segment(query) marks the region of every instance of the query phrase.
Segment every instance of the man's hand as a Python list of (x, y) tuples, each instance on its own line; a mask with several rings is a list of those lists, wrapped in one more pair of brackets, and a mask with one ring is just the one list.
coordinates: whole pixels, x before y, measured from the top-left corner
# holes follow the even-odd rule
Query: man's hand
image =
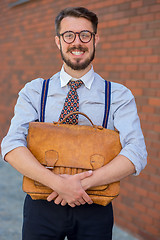
[(65, 175), (61, 175), (60, 174), (61, 182), (59, 189), (53, 192), (49, 195), (47, 199), (48, 201), (52, 201), (54, 198), (55, 200), (54, 201), (56, 204), (60, 204), (60, 202), (62, 206), (66, 205), (67, 203), (72, 207), (76, 207), (74, 206), (84, 204), (86, 203), (91, 204), (93, 203), (91, 199), (82, 187), (81, 183), (81, 179), (82, 180), (92, 175), (92, 171), (89, 171), (85, 172), (73, 175), (69, 175), (63, 174)]

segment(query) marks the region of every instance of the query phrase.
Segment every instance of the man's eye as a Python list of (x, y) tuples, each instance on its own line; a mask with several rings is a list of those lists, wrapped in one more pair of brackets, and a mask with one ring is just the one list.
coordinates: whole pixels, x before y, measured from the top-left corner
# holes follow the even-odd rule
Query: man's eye
[(90, 38), (90, 35), (87, 33), (82, 33), (81, 36), (82, 39), (86, 39)]
[(69, 39), (69, 38), (73, 38), (73, 34), (68, 34), (64, 36)]

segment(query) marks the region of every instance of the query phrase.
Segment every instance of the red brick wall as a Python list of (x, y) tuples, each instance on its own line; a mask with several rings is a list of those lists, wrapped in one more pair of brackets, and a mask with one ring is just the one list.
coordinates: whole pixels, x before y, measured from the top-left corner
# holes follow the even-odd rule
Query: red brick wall
[[(160, 0), (116, 0), (112, 1), (98, 0), (87, 1), (81, 0), (81, 5), (95, 11), (99, 17), (99, 26), (100, 42), (97, 48), (96, 60), (94, 62), (94, 67), (97, 72), (106, 79), (124, 84), (131, 89), (135, 96), (142, 127), (147, 146), (148, 154), (148, 164), (144, 171), (137, 177), (131, 176), (121, 182), (121, 195), (114, 201), (115, 219), (117, 224), (142, 239), (147, 240), (156, 240), (160, 239)], [(13, 107), (16, 101), (18, 92), (26, 82), (38, 77), (48, 78), (60, 69), (61, 63), (60, 56), (54, 42), (54, 18), (61, 9), (68, 6), (78, 6), (78, 2), (71, 0), (67, 1), (63, 0), (56, 1), (50, 0), (32, 0), (25, 4), (10, 8), (9, 3), (17, 2), (12, 0), (0, 1), (1, 16), (0, 17), (1, 28), (0, 41), (0, 70), (1, 74), (0, 81), (0, 120), (1, 124), (0, 135), (1, 140), (6, 133), (10, 123), (10, 119), (13, 114)]]

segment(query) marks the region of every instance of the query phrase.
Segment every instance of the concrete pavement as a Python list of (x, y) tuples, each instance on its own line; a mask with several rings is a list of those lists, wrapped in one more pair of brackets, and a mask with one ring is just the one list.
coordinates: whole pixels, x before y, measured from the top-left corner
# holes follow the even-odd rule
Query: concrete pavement
[[(1, 160), (1, 157), (0, 160), (0, 240), (9, 240), (7, 239), (15, 240), (21, 240), (22, 215), (23, 211), (23, 202), (25, 195), (22, 190), (21, 183), (22, 185), (22, 178), (21, 174), (20, 174), (7, 163)], [(132, 236), (120, 228), (116, 226), (114, 226), (113, 236), (113, 240), (138, 240), (138, 239)]]

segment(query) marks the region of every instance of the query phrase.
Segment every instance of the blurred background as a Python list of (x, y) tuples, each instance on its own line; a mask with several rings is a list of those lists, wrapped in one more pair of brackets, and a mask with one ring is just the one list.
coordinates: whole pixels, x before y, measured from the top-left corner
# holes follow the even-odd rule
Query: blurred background
[[(148, 152), (148, 165), (138, 177), (130, 176), (121, 182), (121, 189), (120, 196), (113, 201), (116, 225), (138, 239), (147, 240), (156, 240), (160, 239), (160, 0), (94, 0), (90, 1), (86, 0), (81, 0), (81, 2), (70, 0), (16, 0), (1, 0), (0, 3), (0, 73), (0, 142), (6, 134), (12, 117), (19, 90), (29, 81), (38, 77), (49, 78), (58, 71), (60, 70), (62, 64), (60, 55), (54, 41), (55, 32), (54, 27), (54, 20), (59, 11), (65, 7), (76, 6), (83, 6), (95, 12), (99, 18), (99, 28), (100, 41), (97, 47), (96, 57), (93, 63), (95, 71), (107, 80), (124, 84), (131, 90), (135, 97), (142, 128), (144, 134)], [(0, 186), (1, 192), (0, 197), (0, 201), (6, 202), (7, 198), (3, 198), (4, 188), (10, 185), (9, 192), (12, 191), (12, 184), (17, 187), (17, 182), (12, 182), (15, 178), (10, 167), (6, 169), (6, 164), (1, 162), (0, 167), (1, 181)], [(8, 198), (8, 205), (12, 204), (13, 196)], [(3, 211), (0, 211), (0, 218), (4, 217)], [(0, 203), (2, 209), (4, 203)], [(12, 196), (16, 193), (12, 192)]]

